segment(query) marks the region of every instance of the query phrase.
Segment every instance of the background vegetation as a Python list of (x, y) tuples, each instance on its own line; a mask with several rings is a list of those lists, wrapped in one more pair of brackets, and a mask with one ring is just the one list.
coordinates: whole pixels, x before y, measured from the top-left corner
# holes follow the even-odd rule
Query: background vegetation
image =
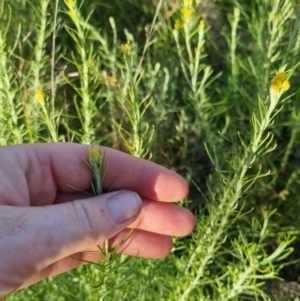
[(70, 0), (1, 0), (0, 5), (0, 145), (60, 141), (100, 144), (119, 149), (154, 161), (180, 173), (190, 181), (190, 195), (183, 205), (189, 207), (197, 217), (197, 227), (190, 237), (176, 239), (172, 255), (162, 260), (135, 259), (122, 266), (123, 256), (114, 258), (114, 267), (107, 276), (111, 285), (100, 291), (90, 285), (93, 279), (101, 281), (103, 275), (100, 269), (85, 266), (66, 274), (46, 280), (13, 295), (10, 300), (217, 300), (293, 300), (300, 296), (299, 274), (300, 224), (300, 163), (299, 140), (300, 113), (299, 75), (298, 66), (300, 59), (299, 47), (300, 3), (296, 0), (176, 0), (172, 1), (144, 0), (86, 0), (82, 2)]

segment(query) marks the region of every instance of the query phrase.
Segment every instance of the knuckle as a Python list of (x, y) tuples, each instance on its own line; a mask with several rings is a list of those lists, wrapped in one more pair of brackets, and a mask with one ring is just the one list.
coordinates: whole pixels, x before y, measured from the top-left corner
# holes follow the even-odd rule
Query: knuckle
[(99, 234), (100, 227), (99, 218), (99, 210), (101, 214), (101, 210), (94, 208), (97, 206), (91, 206), (93, 205), (89, 202), (75, 201), (76, 202), (72, 202), (73, 208), (73, 209), (75, 213), (77, 224), (79, 228), (79, 231), (83, 231), (86, 235), (93, 237), (91, 238), (95, 238), (100, 235)]

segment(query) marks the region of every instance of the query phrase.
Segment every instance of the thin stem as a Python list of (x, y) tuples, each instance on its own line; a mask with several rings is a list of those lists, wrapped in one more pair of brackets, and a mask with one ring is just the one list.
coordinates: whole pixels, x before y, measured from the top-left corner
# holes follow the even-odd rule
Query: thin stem
[(145, 56), (147, 49), (151, 44), (152, 41), (151, 40), (155, 31), (155, 27), (157, 18), (163, 2), (163, 0), (160, 0), (158, 4), (157, 5), (156, 11), (151, 25), (149, 31), (146, 32), (146, 40), (141, 57), (138, 64), (135, 74), (133, 78), (133, 82), (136, 83), (137, 80), (139, 75), (140, 75), (142, 66)]
[(55, 105), (56, 89), (55, 70), (55, 59), (56, 37), (57, 33), (56, 32), (57, 22), (57, 18), (58, 10), (59, 0), (56, 0), (55, 3), (54, 19), (53, 24), (52, 44), (52, 48), (51, 65), (51, 112), (50, 119), (51, 117), (53, 127), (55, 127), (55, 123), (54, 119), (55, 113)]

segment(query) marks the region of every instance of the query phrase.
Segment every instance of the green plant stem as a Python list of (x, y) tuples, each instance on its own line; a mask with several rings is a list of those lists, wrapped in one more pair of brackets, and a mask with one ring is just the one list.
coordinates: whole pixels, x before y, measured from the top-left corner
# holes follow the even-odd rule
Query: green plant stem
[(266, 55), (267, 58), (265, 68), (266, 72), (265, 73), (264, 83), (267, 83), (270, 77), (270, 69), (271, 65), (272, 57), (274, 54), (274, 52), (278, 43), (277, 41), (278, 37), (278, 23), (276, 20), (281, 0), (276, 0), (272, 8), (272, 12), (273, 16), (271, 24), (270, 35), (270, 39), (266, 47), (267, 54)]
[(53, 25), (52, 44), (51, 66), (51, 111), (50, 118), (52, 123), (52, 127), (55, 127), (55, 107), (56, 89), (55, 68), (55, 57), (56, 45), (57, 31), (56, 33), (57, 27), (57, 18), (58, 10), (59, 0), (55, 0), (55, 7)]
[(145, 56), (147, 50), (153, 41), (152, 40), (154, 34), (156, 30), (155, 26), (157, 26), (156, 21), (157, 19), (163, 3), (163, 0), (159, 0), (158, 5), (157, 3), (156, 11), (151, 24), (151, 25), (149, 29), (147, 33), (146, 31), (146, 41), (144, 45), (143, 51), (141, 56), (137, 67), (135, 73), (133, 77), (133, 83), (136, 83), (140, 75), (142, 70), (142, 66)]
[(25, 108), (26, 119), (28, 123), (27, 125), (27, 129), (29, 133), (30, 142), (33, 143), (35, 139), (34, 135), (37, 131), (38, 124), (37, 123), (37, 116), (32, 116), (33, 108), (38, 107), (37, 90), (41, 89), (41, 80), (40, 82), (41, 75), (41, 71), (44, 66), (43, 58), (44, 56), (44, 47), (46, 38), (47, 22), (47, 18), (48, 8), (50, 1), (48, 0), (43, 0), (38, 3), (40, 3), (40, 7), (39, 11), (40, 15), (40, 20), (39, 18), (40, 23), (38, 26), (36, 44), (34, 51), (35, 55), (32, 65), (32, 72), (33, 78), (32, 97), (33, 101), (30, 101), (28, 107)]
[(293, 150), (293, 147), (297, 137), (298, 131), (299, 133), (300, 117), (300, 110), (297, 115), (297, 116), (294, 127), (293, 126), (291, 137), (288, 144), (287, 148), (281, 163), (281, 167), (285, 167), (287, 164), (289, 157)]
[(237, 63), (236, 55), (237, 43), (237, 30), (240, 19), (240, 10), (238, 7), (234, 7), (233, 19), (231, 23), (231, 38), (230, 51), (231, 67), (232, 85), (235, 91), (237, 87), (238, 66)]
[(82, 142), (86, 144), (92, 143), (94, 139), (94, 132), (92, 123), (91, 110), (91, 101), (89, 93), (89, 73), (88, 58), (85, 47), (86, 38), (86, 34), (83, 30), (84, 26), (82, 24), (81, 20), (81, 16), (78, 10), (75, 9), (71, 11), (74, 13), (74, 18), (72, 18), (76, 28), (78, 37), (77, 42), (77, 47), (81, 60), (79, 68), (80, 68), (80, 81), (81, 85), (80, 92), (82, 100), (82, 110), (81, 112), (82, 116), (81, 120), (83, 121), (82, 126), (83, 133), (82, 136)]
[[(6, 51), (5, 38), (4, 31), (0, 30), (0, 68), (1, 72), (0, 77), (0, 97), (1, 101), (7, 102), (5, 103), (7, 104), (1, 103), (2, 108), (8, 107), (10, 115), (8, 121), (3, 119), (3, 124), (8, 123), (8, 127), (10, 130), (13, 137), (8, 139), (13, 143), (22, 143), (22, 136), (18, 128), (18, 114), (16, 110), (15, 98), (16, 96), (16, 90), (13, 86), (13, 79), (12, 72), (8, 58), (8, 55)], [(3, 111), (1, 114), (1, 120), (4, 116)], [(0, 8), (0, 16), (1, 14), (1, 5)]]
[[(261, 125), (257, 133), (254, 132), (254, 137), (248, 146), (240, 162), (238, 170), (234, 174), (233, 178), (223, 187), (223, 191), (219, 200), (218, 199), (219, 204), (215, 214), (211, 217), (204, 235), (201, 239), (189, 260), (185, 270), (185, 276), (189, 273), (191, 268), (200, 252), (204, 255), (192, 281), (184, 285), (185, 288), (181, 296), (177, 301), (185, 301), (190, 293), (198, 284), (201, 278), (203, 277), (205, 269), (211, 260), (214, 258), (216, 250), (218, 249), (217, 244), (221, 242), (223, 236), (226, 236), (226, 229), (228, 228), (230, 217), (238, 204), (238, 200), (241, 198), (246, 177), (247, 170), (252, 167), (253, 164), (260, 149), (262, 140), (264, 141), (263, 136), (272, 119), (271, 117), (274, 111), (279, 98), (277, 98), (277, 101), (271, 101), (265, 116), (262, 116)], [(208, 246), (208, 250), (204, 251), (201, 241), (205, 241)]]

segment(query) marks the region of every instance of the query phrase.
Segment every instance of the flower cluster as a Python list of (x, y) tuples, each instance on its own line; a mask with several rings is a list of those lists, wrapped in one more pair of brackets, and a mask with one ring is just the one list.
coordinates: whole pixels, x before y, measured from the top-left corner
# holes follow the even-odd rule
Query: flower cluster
[(176, 19), (174, 23), (174, 27), (177, 31), (178, 30), (182, 28), (187, 27), (190, 25), (194, 15), (195, 11), (195, 0), (184, 0), (183, 3), (183, 5), (179, 12), (179, 18)]
[(290, 83), (288, 79), (288, 75), (284, 72), (279, 72), (271, 81), (271, 87), (273, 91), (277, 93), (281, 93), (287, 91), (290, 87)]

